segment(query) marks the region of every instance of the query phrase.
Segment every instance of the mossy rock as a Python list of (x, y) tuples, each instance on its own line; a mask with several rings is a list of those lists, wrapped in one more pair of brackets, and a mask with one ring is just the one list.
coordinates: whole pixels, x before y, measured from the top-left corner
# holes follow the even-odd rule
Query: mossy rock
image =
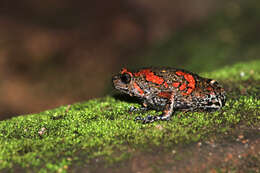
[[(156, 122), (148, 124), (135, 123), (134, 118), (139, 115), (144, 116), (148, 114), (154, 115), (159, 113), (154, 111), (129, 113), (130, 106), (140, 107), (141, 105), (126, 98), (109, 96), (102, 98), (90, 100), (86, 102), (65, 106), (35, 114), (15, 117), (0, 122), (0, 170), (4, 172), (25, 170), (29, 172), (54, 172), (103, 170), (107, 169), (114, 173), (114, 165), (120, 165), (121, 171), (125, 168), (134, 172), (140, 168), (152, 170), (153, 173), (159, 170), (182, 170), (179, 166), (189, 166), (188, 159), (197, 152), (196, 147), (203, 148), (203, 151), (211, 151), (214, 155), (214, 147), (212, 151), (207, 146), (216, 145), (221, 151), (221, 144), (235, 146), (236, 142), (242, 145), (249, 145), (253, 142), (260, 142), (260, 116), (259, 112), (260, 60), (251, 62), (238, 64), (200, 75), (216, 79), (222, 83), (227, 91), (228, 99), (225, 107), (219, 111), (213, 113), (201, 112), (177, 112), (170, 121)], [(257, 154), (243, 157), (243, 162), (260, 163), (260, 154)], [(207, 171), (211, 169), (220, 170), (227, 167), (220, 161), (200, 170)], [(259, 165), (247, 164), (243, 169), (259, 170)], [(230, 164), (227, 169), (237, 170), (236, 162), (232, 163), (226, 162)], [(147, 163), (146, 167), (137, 165), (142, 162)], [(255, 153), (259, 148), (259, 144), (255, 146)], [(159, 163), (155, 166), (150, 166), (153, 162)], [(136, 167), (128, 163), (137, 164)], [(219, 154), (217, 148), (215, 154)]]

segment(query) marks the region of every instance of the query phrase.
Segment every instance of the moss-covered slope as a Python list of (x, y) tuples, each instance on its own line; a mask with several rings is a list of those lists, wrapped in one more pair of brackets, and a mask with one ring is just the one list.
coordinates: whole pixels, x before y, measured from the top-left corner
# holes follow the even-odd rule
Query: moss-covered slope
[(50, 171), (64, 171), (74, 169), (81, 166), (93, 166), (93, 159), (101, 159), (106, 163), (112, 163), (130, 158), (135, 155), (135, 151), (149, 152), (151, 148), (166, 151), (174, 147), (206, 140), (215, 136), (230, 132), (238, 127), (242, 128), (259, 130), (260, 126), (259, 96), (260, 76), (260, 61), (248, 62), (250, 63), (239, 64), (229, 67), (225, 67), (214, 72), (201, 74), (203, 76), (210, 77), (218, 80), (223, 83), (228, 93), (228, 100), (225, 107), (221, 110), (213, 113), (197, 112), (177, 112), (169, 122), (157, 122), (150, 124), (143, 124), (134, 122), (134, 117), (139, 115), (144, 116), (148, 114), (156, 114), (159, 112), (151, 111), (144, 113), (128, 113), (130, 106), (141, 106), (137, 103), (130, 103), (127, 99), (123, 100), (109, 96), (67, 106), (63, 106), (53, 110), (48, 110), (40, 113), (16, 117), (6, 120), (0, 122), (0, 170), (5, 171), (13, 170)]

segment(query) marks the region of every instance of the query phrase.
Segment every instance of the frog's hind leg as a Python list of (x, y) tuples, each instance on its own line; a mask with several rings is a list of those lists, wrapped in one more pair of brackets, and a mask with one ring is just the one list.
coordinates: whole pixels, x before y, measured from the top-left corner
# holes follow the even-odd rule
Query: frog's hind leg
[(144, 124), (146, 123), (150, 123), (152, 122), (161, 120), (162, 121), (166, 121), (170, 120), (171, 115), (174, 113), (174, 95), (175, 94), (171, 93), (169, 99), (168, 103), (167, 103), (163, 112), (163, 114), (155, 116), (153, 116), (149, 115), (143, 118), (143, 117), (138, 116), (134, 119), (137, 121), (141, 120)]

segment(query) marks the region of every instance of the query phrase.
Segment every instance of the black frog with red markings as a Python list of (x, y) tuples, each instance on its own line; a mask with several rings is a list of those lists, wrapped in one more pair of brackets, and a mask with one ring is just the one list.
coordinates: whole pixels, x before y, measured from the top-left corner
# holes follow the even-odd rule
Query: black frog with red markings
[(201, 77), (191, 72), (182, 69), (168, 68), (145, 68), (135, 72), (128, 71), (126, 68), (123, 68), (118, 75), (113, 76), (112, 82), (115, 88), (116, 89), (131, 96), (137, 97), (143, 101), (143, 106), (148, 109), (155, 109), (159, 111), (163, 111), (162, 115), (154, 116), (148, 116), (144, 118), (136, 117), (136, 120), (140, 120), (146, 123), (155, 121), (160, 120), (169, 120), (171, 115), (177, 110), (190, 111), (197, 111), (201, 110), (206, 111), (214, 111), (218, 110), (225, 105), (226, 98), (224, 89), (218, 82), (214, 80)]

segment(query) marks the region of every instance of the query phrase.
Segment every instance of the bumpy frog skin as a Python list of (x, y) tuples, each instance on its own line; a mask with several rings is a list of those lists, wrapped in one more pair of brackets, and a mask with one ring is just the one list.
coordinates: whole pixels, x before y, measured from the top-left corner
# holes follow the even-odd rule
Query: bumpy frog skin
[(143, 101), (143, 106), (149, 109), (154, 109), (159, 111), (163, 111), (163, 115), (153, 116), (148, 116), (144, 118), (136, 117), (136, 120), (140, 120), (144, 123), (152, 122), (158, 120), (169, 120), (171, 115), (177, 110), (190, 111), (196, 111), (200, 110), (207, 111), (214, 111), (218, 110), (225, 105), (226, 98), (224, 89), (218, 82), (214, 80), (201, 77), (196, 74), (190, 72), (182, 69), (168, 68), (147, 68), (141, 69), (135, 72), (131, 72), (124, 68), (123, 68), (118, 75), (113, 76), (112, 83), (113, 81), (114, 88), (121, 92), (127, 94), (131, 96), (137, 97)]

